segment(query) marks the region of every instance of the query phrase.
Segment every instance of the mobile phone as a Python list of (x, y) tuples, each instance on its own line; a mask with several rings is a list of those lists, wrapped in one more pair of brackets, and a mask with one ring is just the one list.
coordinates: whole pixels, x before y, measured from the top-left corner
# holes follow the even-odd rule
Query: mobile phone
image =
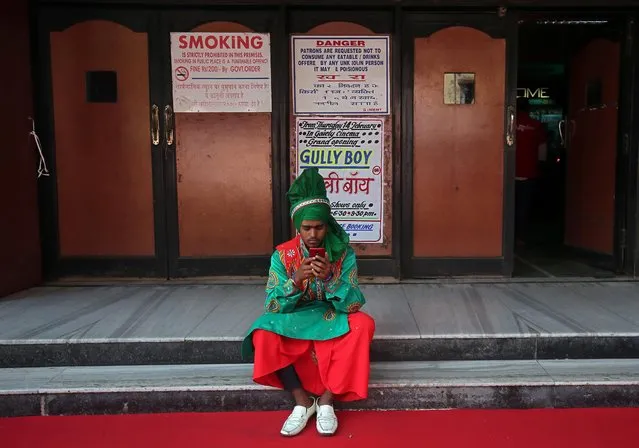
[(325, 248), (309, 248), (309, 254), (310, 258), (315, 258), (313, 257), (319, 256), (323, 258), (325, 258), (326, 254)]

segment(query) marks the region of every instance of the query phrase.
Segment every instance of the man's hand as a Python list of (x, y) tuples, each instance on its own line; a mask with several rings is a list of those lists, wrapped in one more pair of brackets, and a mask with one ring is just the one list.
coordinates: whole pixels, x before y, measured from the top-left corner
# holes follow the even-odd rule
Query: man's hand
[(322, 280), (326, 280), (330, 276), (331, 272), (331, 268), (330, 264), (326, 258), (319, 256), (317, 256), (312, 259), (312, 264), (311, 264), (313, 275)]
[(307, 279), (313, 276), (313, 272), (312, 265), (313, 259), (307, 258), (302, 263), (299, 269), (295, 272), (294, 277), (294, 281), (297, 286), (301, 288), (302, 282)]

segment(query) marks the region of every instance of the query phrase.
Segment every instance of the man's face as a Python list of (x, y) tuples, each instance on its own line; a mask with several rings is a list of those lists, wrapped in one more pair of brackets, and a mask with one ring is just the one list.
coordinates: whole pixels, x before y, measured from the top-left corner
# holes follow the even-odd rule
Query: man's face
[(312, 248), (322, 247), (321, 246), (326, 234), (327, 228), (325, 223), (321, 221), (304, 220), (301, 224), (300, 229), (300, 234), (303, 241), (307, 247)]

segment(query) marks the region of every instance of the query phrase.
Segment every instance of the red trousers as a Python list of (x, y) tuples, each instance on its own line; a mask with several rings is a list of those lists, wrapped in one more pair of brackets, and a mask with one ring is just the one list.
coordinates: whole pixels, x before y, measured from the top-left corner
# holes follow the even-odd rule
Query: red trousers
[(294, 366), (303, 388), (311, 394), (319, 396), (328, 389), (333, 393), (336, 401), (351, 401), (365, 399), (368, 394), (368, 385), (370, 370), (370, 346), (375, 328), (375, 322), (370, 316), (362, 312), (357, 312), (348, 315), (350, 331), (343, 336), (325, 341), (313, 341), (288, 338), (265, 330), (256, 330), (253, 335), (253, 341), (255, 352), (253, 379), (256, 383), (282, 389), (283, 385), (275, 372), (290, 365)]

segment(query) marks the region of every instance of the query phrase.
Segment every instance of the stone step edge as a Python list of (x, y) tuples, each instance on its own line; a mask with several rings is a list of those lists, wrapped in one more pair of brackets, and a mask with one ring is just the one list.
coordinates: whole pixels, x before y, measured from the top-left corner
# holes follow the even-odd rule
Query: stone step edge
[[(639, 360), (569, 360), (565, 361), (461, 361), (382, 363), (372, 363), (369, 399), (360, 402), (338, 403), (337, 409), (371, 410), (476, 408), (513, 408), (518, 409), (568, 407), (639, 407)], [(291, 400), (287, 393), (251, 383), (251, 365), (216, 365), (74, 367), (58, 368), (24, 368), (0, 369), (0, 416), (104, 414), (173, 412), (205, 412), (291, 409)], [(139, 385), (152, 380), (151, 370), (163, 371), (164, 379), (155, 376), (155, 384)], [(232, 378), (236, 379), (234, 384), (214, 384)], [(118, 379), (130, 383), (117, 388)], [(23, 384), (10, 387), (11, 379)], [(184, 374), (192, 376), (190, 385)], [(69, 382), (75, 382), (79, 386), (69, 387)], [(137, 378), (138, 384), (132, 384), (131, 378)], [(407, 379), (411, 374), (420, 378)]]
[[(602, 359), (588, 360), (573, 360), (446, 361), (371, 362), (370, 388), (413, 387), (461, 387), (508, 386), (512, 385), (535, 386), (635, 385), (639, 385), (639, 359)], [(91, 393), (125, 391), (135, 392), (188, 390), (193, 391), (277, 390), (269, 387), (256, 384), (251, 380), (252, 364), (180, 364), (172, 365), (96, 366), (8, 368), (0, 368), (0, 394), (69, 393)], [(8, 388), (10, 383), (26, 386)], [(76, 383), (76, 388), (67, 386)], [(94, 386), (98, 381), (103, 384)], [(169, 385), (177, 382), (181, 385)]]
[[(375, 339), (371, 346), (371, 360), (377, 362), (438, 361), (443, 360), (526, 360), (549, 359), (590, 359), (639, 358), (639, 336), (628, 337), (623, 335), (606, 336), (602, 335), (581, 335), (575, 337), (453, 338)], [(0, 342), (0, 368), (75, 366), (185, 364), (213, 364), (246, 363), (240, 352), (240, 340), (199, 341), (170, 341), (118, 342), (110, 341), (105, 343), (76, 340), (57, 343), (42, 343), (35, 341), (23, 344), (12, 343), (4, 345)]]
[[(602, 385), (590, 384), (584, 386), (570, 385), (513, 385), (504, 386), (451, 386), (370, 387), (368, 399), (356, 402), (336, 403), (335, 408), (339, 410), (371, 410), (375, 411), (408, 410), (486, 409), (518, 409), (639, 407), (639, 384), (613, 384)], [(290, 396), (281, 390), (203, 390), (151, 391), (136, 392), (122, 391), (87, 393), (77, 391), (72, 393), (0, 394), (0, 417), (129, 414), (264, 411), (290, 411), (293, 405)]]
[[(507, 339), (539, 339), (543, 340), (557, 338), (573, 338), (577, 339), (598, 338), (639, 338), (639, 332), (594, 332), (592, 333), (523, 333), (467, 334), (463, 333), (428, 335), (375, 335), (372, 341), (400, 341), (445, 340), (469, 340), (474, 339), (478, 340)], [(227, 337), (147, 337), (109, 338), (35, 339), (0, 339), (0, 346), (22, 345), (89, 344), (157, 343), (210, 342), (242, 342), (244, 338), (237, 336), (229, 336)]]
[[(83, 388), (53, 388), (14, 390), (0, 390), (0, 396), (22, 395), (93, 394), (116, 393), (140, 393), (163, 392), (218, 392), (251, 391), (275, 391), (280, 392), (280, 390), (269, 387), (257, 385), (244, 385), (240, 386), (199, 386), (133, 387), (129, 386), (115, 387)], [(581, 387), (592, 386), (639, 387), (639, 380), (635, 381), (552, 381), (493, 383), (488, 382), (484, 383), (471, 382), (464, 384), (439, 382), (425, 383), (370, 384), (368, 388), (381, 390), (386, 389), (423, 388), (474, 388), (497, 387)]]

